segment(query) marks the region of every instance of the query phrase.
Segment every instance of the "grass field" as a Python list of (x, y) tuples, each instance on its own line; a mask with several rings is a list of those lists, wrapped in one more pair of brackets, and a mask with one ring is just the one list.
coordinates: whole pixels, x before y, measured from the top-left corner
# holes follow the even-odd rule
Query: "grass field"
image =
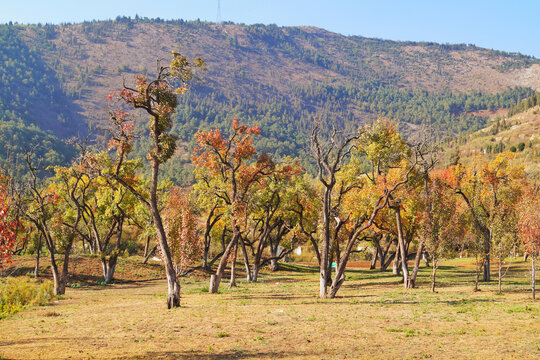
[[(496, 293), (496, 281), (481, 285), (481, 292), (473, 292), (474, 273), (471, 259), (462, 259), (445, 262), (439, 272), (438, 293), (429, 292), (429, 269), (422, 268), (419, 289), (405, 290), (391, 273), (356, 269), (348, 271), (348, 279), (335, 300), (318, 299), (318, 274), (314, 268), (300, 265), (284, 265), (285, 269), (276, 273), (264, 273), (259, 283), (247, 283), (239, 278), (238, 287), (230, 290), (223, 287), (219, 294), (207, 294), (207, 280), (201, 276), (182, 279), (182, 308), (167, 310), (165, 305), (166, 281), (152, 278), (153, 272), (137, 281), (124, 281), (114, 285), (100, 286), (88, 281), (68, 289), (66, 295), (47, 306), (35, 307), (0, 321), (0, 359), (311, 359), (540, 359), (540, 303), (531, 301), (528, 290), (527, 263), (517, 261), (504, 280), (502, 296)], [(132, 262), (125, 259), (120, 263), (118, 277), (131, 273)]]

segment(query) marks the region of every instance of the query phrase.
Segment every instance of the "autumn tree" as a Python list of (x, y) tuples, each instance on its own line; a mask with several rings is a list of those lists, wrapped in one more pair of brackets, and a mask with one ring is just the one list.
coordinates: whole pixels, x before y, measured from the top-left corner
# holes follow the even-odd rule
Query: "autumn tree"
[(112, 282), (121, 248), (123, 230), (131, 216), (137, 201), (133, 195), (127, 189), (105, 174), (112, 173), (131, 183), (132, 188), (141, 189), (135, 172), (142, 164), (137, 160), (122, 161), (119, 167), (106, 152), (94, 153), (86, 151), (82, 162), (73, 164), (69, 167), (55, 167), (55, 179), (67, 186), (77, 178), (81, 179), (73, 190), (75, 196), (65, 197), (64, 202), (72, 208), (81, 212), (82, 219), (74, 229), (93, 254), (98, 254), (102, 266), (104, 281), (108, 283)]
[[(321, 299), (327, 297), (327, 289), (331, 280), (331, 266), (332, 260), (330, 256), (330, 249), (332, 241), (332, 223), (334, 219), (336, 204), (333, 203), (337, 181), (337, 174), (341, 171), (360, 136), (359, 132), (345, 137), (334, 128), (331, 133), (328, 140), (320, 136), (320, 123), (317, 123), (313, 129), (311, 136), (311, 153), (317, 164), (318, 173), (317, 178), (324, 188), (322, 196), (323, 200), (322, 203), (323, 207), (321, 217), (321, 225), (322, 229), (320, 249), (317, 245), (316, 253), (318, 251), (320, 258), (320, 284), (319, 295)], [(356, 184), (344, 184), (338, 192), (343, 193), (350, 191)], [(342, 226), (342, 223), (338, 220), (336, 226)]]
[[(33, 158), (33, 150), (24, 154), (30, 175), (26, 189), (25, 201), (20, 204), (22, 210), (29, 222), (33, 224), (43, 238), (49, 253), (53, 278), (55, 296), (64, 294), (68, 276), (68, 268), (70, 255), (76, 235), (76, 229), (82, 218), (81, 210), (70, 211), (65, 201), (66, 197), (73, 201), (81, 195), (77, 190), (84, 181), (83, 175), (79, 173), (67, 182), (60, 181), (47, 184), (43, 183), (37, 175), (40, 170), (39, 161), (37, 165)], [(63, 251), (63, 262), (61, 272), (58, 266), (56, 255)]]
[[(205, 68), (205, 64), (200, 58), (196, 58), (193, 62), (189, 62), (186, 57), (176, 52), (172, 52), (173, 57), (169, 65), (163, 66), (159, 60), (157, 66), (157, 75), (151, 80), (146, 74), (136, 75), (134, 87), (124, 84), (123, 88), (118, 95), (127, 105), (135, 109), (140, 109), (149, 116), (148, 129), (152, 145), (147, 155), (151, 169), (151, 178), (147, 196), (138, 191), (123, 178), (115, 174), (109, 174), (130, 191), (149, 209), (156, 232), (159, 245), (164, 262), (168, 284), (167, 307), (171, 308), (180, 306), (180, 285), (176, 273), (175, 265), (169, 246), (165, 229), (160, 211), (158, 195), (159, 173), (160, 166), (172, 157), (175, 151), (177, 138), (170, 133), (173, 122), (173, 118), (178, 102), (177, 96), (188, 91), (188, 86), (193, 77), (193, 67)], [(121, 163), (124, 159), (131, 145), (129, 138), (119, 138), (120, 143), (117, 152), (116, 162)], [(116, 94), (111, 92), (109, 99), (113, 98)], [(113, 115), (110, 120), (115, 121)]]
[[(218, 195), (226, 185), (220, 177), (213, 176), (209, 170), (203, 166), (195, 170), (196, 181), (191, 194), (194, 198), (198, 207), (204, 218), (203, 243), (203, 250), (202, 255), (203, 263), (202, 267), (206, 270), (210, 269), (214, 262), (218, 260), (225, 250), (225, 236), (228, 231), (225, 219), (227, 217), (225, 213), (228, 206), (226, 200)], [(208, 259), (212, 252), (212, 243), (220, 239), (222, 240), (222, 250), (216, 254), (212, 259)]]
[[(378, 212), (389, 205), (395, 191), (409, 180), (409, 176), (416, 164), (416, 160), (408, 161), (411, 154), (392, 123), (385, 121), (379, 121), (371, 126), (363, 128), (356, 134), (344, 138), (335, 128), (326, 140), (321, 138), (318, 125), (313, 129), (311, 140), (311, 152), (317, 162), (318, 170), (318, 178), (323, 187), (323, 207), (321, 219), (322, 231), (320, 257), (320, 289), (319, 296), (333, 298), (345, 280), (345, 270), (351, 254), (361, 235), (373, 225)], [(331, 280), (331, 268), (333, 256), (337, 259), (335, 276)], [(327, 287), (331, 282), (330, 289), (327, 294)], [(404, 148), (405, 152), (395, 150)]]
[[(293, 236), (294, 239), (287, 250), (278, 251), (279, 246), (286, 234), (290, 232), (296, 225), (296, 215), (287, 207), (294, 199), (296, 194), (294, 181), (301, 178), (303, 170), (298, 163), (294, 163), (291, 159), (285, 159), (282, 164), (277, 165), (273, 173), (265, 177), (253, 187), (254, 191), (250, 201), (250, 223), (252, 238), (248, 244), (251, 248), (253, 253), (252, 281), (257, 282), (260, 267), (270, 263), (272, 272), (277, 270), (277, 262), (291, 252), (298, 238)], [(268, 246), (271, 256), (264, 258), (264, 252)]]
[(7, 191), (3, 186), (0, 186), (0, 270), (2, 269), (4, 262), (10, 264), (16, 240), (16, 224), (9, 214), (10, 210), (10, 206)]
[(320, 213), (322, 209), (322, 203), (319, 190), (316, 185), (316, 180), (306, 173), (296, 178), (294, 182), (294, 189), (292, 189), (293, 197), (286, 208), (293, 213), (295, 217), (295, 222), (298, 236), (302, 237), (302, 243), (308, 242), (312, 245), (319, 267), (321, 264), (321, 257), (319, 245), (320, 241), (318, 231), (320, 219)]
[(528, 189), (520, 205), (520, 215), (518, 225), (519, 232), (523, 240), (524, 249), (531, 259), (531, 286), (532, 298), (535, 299), (536, 281), (536, 260), (540, 252), (540, 198), (539, 187)]
[[(452, 168), (455, 174), (453, 184), (455, 191), (464, 201), (471, 215), (476, 232), (481, 236), (483, 243), (483, 281), (490, 281), (490, 255), (492, 251), (492, 246), (495, 227), (500, 221), (511, 204), (516, 202), (519, 197), (516, 193), (524, 176), (522, 167), (514, 165), (512, 161), (514, 155), (510, 153), (502, 153), (490, 162), (475, 160), (471, 166), (465, 167), (459, 164)], [(514, 195), (509, 196), (510, 192)]]
[(253, 143), (253, 135), (260, 135), (260, 130), (257, 126), (251, 127), (239, 124), (238, 119), (233, 119), (230, 133), (227, 138), (218, 130), (213, 130), (206, 132), (199, 131), (195, 136), (197, 144), (192, 160), (198, 169), (203, 169), (210, 178), (217, 177), (224, 186), (213, 187), (215, 191), (215, 196), (220, 198), (227, 205), (232, 237), (223, 254), (215, 274), (211, 276), (209, 292), (213, 293), (217, 292), (229, 258), (238, 247), (241, 235), (241, 221), (245, 218), (246, 202), (250, 188), (259, 180), (274, 171), (275, 165), (268, 155), (263, 154), (254, 159), (256, 152)]
[(185, 272), (188, 266), (200, 260), (203, 246), (197, 224), (197, 220), (194, 208), (190, 201), (190, 195), (189, 191), (178, 187), (173, 187), (170, 191), (166, 205), (163, 214), (164, 223), (168, 238), (170, 250), (175, 265), (175, 269), (178, 276)]
[(442, 259), (451, 255), (455, 249), (455, 244), (457, 239), (464, 236), (464, 226), (462, 217), (463, 213), (460, 210), (458, 200), (455, 196), (452, 188), (448, 186), (447, 179), (451, 175), (449, 170), (442, 170), (431, 175), (428, 192), (430, 195), (425, 204), (423, 220), (423, 225), (425, 229), (425, 237), (424, 242), (427, 252), (429, 253), (432, 265), (431, 288), (433, 293), (435, 290), (437, 270)]
[(412, 271), (408, 283), (408, 287), (414, 288), (415, 286), (422, 256), (425, 256), (425, 244), (428, 234), (432, 207), (431, 203), (432, 199), (432, 195), (430, 191), (430, 173), (438, 162), (438, 153), (439, 149), (433, 142), (429, 134), (424, 133), (420, 137), (418, 151), (419, 160), (418, 173), (421, 179), (421, 184), (415, 195), (417, 205), (423, 204), (424, 208), (418, 215), (418, 220), (425, 225), (418, 231), (420, 239), (418, 243)]

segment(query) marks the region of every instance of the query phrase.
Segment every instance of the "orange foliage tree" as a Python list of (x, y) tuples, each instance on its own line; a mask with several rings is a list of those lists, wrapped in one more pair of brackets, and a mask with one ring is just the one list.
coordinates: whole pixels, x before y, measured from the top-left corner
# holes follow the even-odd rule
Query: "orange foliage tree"
[[(256, 153), (253, 143), (253, 136), (261, 133), (258, 126), (249, 127), (238, 123), (238, 119), (233, 119), (229, 137), (224, 137), (220, 130), (211, 130), (207, 132), (198, 131), (195, 136), (197, 144), (192, 157), (192, 161), (198, 169), (196, 176), (205, 178), (209, 187), (213, 188), (215, 196), (220, 198), (227, 205), (232, 233), (232, 237), (223, 254), (215, 274), (211, 276), (209, 292), (213, 294), (217, 291), (230, 255), (234, 257), (241, 234), (241, 219), (244, 215), (246, 210), (246, 201), (249, 191), (253, 184), (274, 171), (275, 165), (268, 155), (262, 154), (254, 160)], [(220, 184), (214, 184), (215, 180), (219, 180)]]
[(483, 244), (483, 281), (490, 281), (490, 255), (494, 239), (499, 241), (504, 232), (509, 230), (508, 224), (518, 202), (524, 179), (523, 167), (512, 162), (514, 155), (510, 153), (502, 153), (490, 162), (477, 160), (467, 167), (459, 164), (451, 168), (454, 175), (448, 177), (448, 182), (463, 199), (470, 213), (475, 230), (481, 237)]

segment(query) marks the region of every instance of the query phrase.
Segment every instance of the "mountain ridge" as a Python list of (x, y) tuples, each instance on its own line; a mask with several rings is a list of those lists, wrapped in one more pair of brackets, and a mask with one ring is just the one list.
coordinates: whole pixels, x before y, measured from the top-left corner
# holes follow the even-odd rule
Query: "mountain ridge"
[[(180, 138), (187, 153), (193, 133), (200, 128), (217, 127), (225, 132), (233, 117), (260, 124), (266, 137), (257, 142), (258, 149), (278, 155), (301, 155), (313, 117), (317, 116), (349, 130), (382, 116), (392, 118), (406, 129), (408, 125), (436, 125), (448, 135), (477, 130), (488, 122), (486, 116), (478, 115), (483, 111), (509, 107), (540, 88), (540, 60), (528, 56), (480, 48), (473, 45), (391, 41), (339, 34), (315, 27), (280, 27), (273, 25), (214, 24), (196, 21), (132, 19), (120, 17), (115, 20), (97, 21), (60, 25), (2, 25), (13, 30), (27, 47), (36, 53), (51, 71), (81, 118), (92, 128), (100, 127), (107, 118), (106, 94), (119, 88), (124, 80), (130, 82), (134, 73), (154, 73), (157, 58), (166, 60), (173, 49), (191, 58), (198, 56), (206, 60), (208, 72), (192, 85), (192, 91), (181, 99), (174, 131)], [(184, 152), (175, 168), (180, 168), (188, 162)], [(144, 143), (139, 143), (135, 154), (144, 154)]]

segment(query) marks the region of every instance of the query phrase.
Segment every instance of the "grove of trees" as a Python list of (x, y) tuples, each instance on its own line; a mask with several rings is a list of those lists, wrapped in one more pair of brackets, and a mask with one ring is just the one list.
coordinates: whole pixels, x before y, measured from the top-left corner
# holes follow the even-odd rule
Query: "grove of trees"
[[(528, 181), (521, 165), (514, 163), (514, 153), (500, 153), (492, 160), (478, 158), (466, 166), (459, 163), (446, 167), (438, 161), (440, 149), (428, 139), (404, 138), (393, 121), (382, 119), (350, 131), (315, 119), (305, 158), (277, 157), (257, 150), (256, 143), (266, 129), (234, 119), (228, 128), (197, 132), (191, 160), (195, 179), (193, 186), (180, 188), (160, 175), (160, 168), (175, 154), (177, 138), (171, 134), (180, 97), (185, 95), (197, 69), (206, 68), (202, 59), (190, 60), (174, 52), (168, 65), (158, 62), (156, 76), (136, 75), (133, 84), (125, 82), (121, 91), (109, 94), (110, 110), (106, 144), (92, 144), (88, 139), (77, 141), (78, 154), (70, 164), (45, 169), (36, 148), (28, 149), (25, 158), (29, 176), (17, 180), (8, 170), (0, 179), (0, 267), (16, 252), (29, 252), (32, 246), (38, 260), (44, 245), (51, 261), (55, 294), (64, 294), (67, 282), (69, 261), (73, 251), (95, 254), (100, 258), (104, 283), (113, 282), (118, 259), (137, 235), (155, 240), (158, 255), (163, 262), (168, 284), (167, 307), (180, 307), (180, 278), (198, 267), (210, 275), (209, 293), (217, 293), (228, 268), (230, 275), (229, 286), (236, 286), (236, 263), (242, 261), (248, 281), (257, 282), (265, 265), (275, 272), (299, 245), (309, 251), (319, 268), (319, 297), (334, 298), (346, 280), (347, 265), (359, 252), (371, 260), (371, 269), (385, 271), (390, 266), (406, 288), (416, 287), (421, 258), (432, 266), (431, 290), (436, 291), (437, 268), (442, 260), (463, 255), (476, 258), (476, 290), (480, 281), (491, 281), (493, 259), (496, 259), (499, 293), (503, 291), (503, 279), (510, 265), (505, 258), (525, 254), (531, 259), (532, 291), (534, 298), (536, 263), (540, 249), (539, 186)], [(146, 136), (151, 144), (144, 161), (132, 153), (135, 139)], [(146, 131), (136, 131), (134, 111), (148, 118)], [(311, 163), (315, 172), (309, 172), (300, 164)], [(151, 168), (146, 177), (142, 170), (145, 166)]]

